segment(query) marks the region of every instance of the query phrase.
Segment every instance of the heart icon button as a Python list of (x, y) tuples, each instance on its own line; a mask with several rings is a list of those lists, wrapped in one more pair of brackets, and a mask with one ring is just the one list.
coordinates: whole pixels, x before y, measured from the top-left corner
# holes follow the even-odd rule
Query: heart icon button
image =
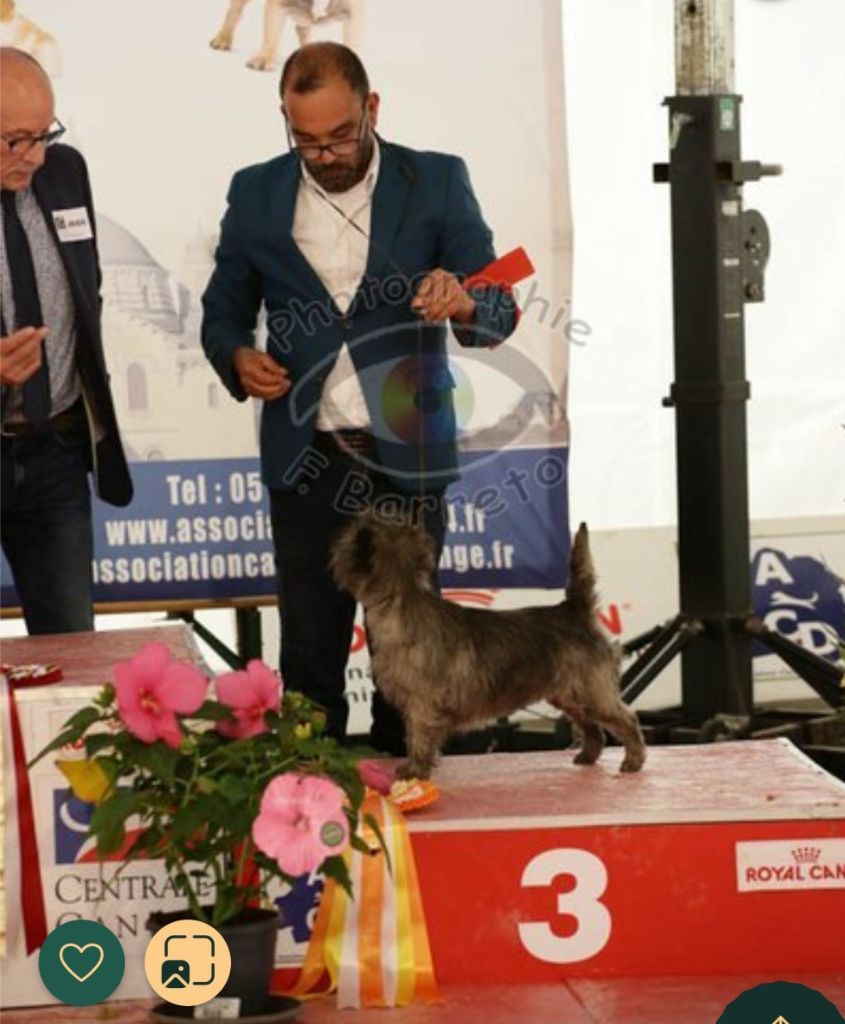
[[(83, 946), (73, 943), (66, 943), (59, 948), (59, 960), (66, 971), (79, 982), (83, 983), (95, 973), (103, 963), (105, 955), (103, 947), (96, 943), (89, 943)], [(92, 951), (91, 954), (86, 955), (87, 951)], [(93, 966), (87, 967), (93, 961)]]
[[(120, 941), (115, 933), (98, 921), (78, 918), (66, 921), (49, 932), (38, 954), (38, 972), (46, 991), (58, 1001), (71, 1006), (92, 1006), (109, 998), (120, 985), (124, 975), (126, 958)], [(93, 1021), (94, 1017), (89, 1015), (84, 1020)]]

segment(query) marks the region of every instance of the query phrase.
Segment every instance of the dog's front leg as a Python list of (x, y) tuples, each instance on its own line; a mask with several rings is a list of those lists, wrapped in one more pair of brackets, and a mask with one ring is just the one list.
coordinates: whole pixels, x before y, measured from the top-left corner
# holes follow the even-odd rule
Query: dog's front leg
[(359, 52), (363, 41), (366, 0), (352, 0), (350, 16), (343, 22), (343, 43), (354, 51)]
[(448, 729), (441, 723), (429, 720), (417, 721), (407, 718), (406, 723), (406, 742), (409, 756), (397, 766), (396, 777), (402, 779), (425, 779), (429, 778), (436, 762), (440, 749), (448, 733)]
[(280, 0), (265, 0), (263, 39), (261, 49), (247, 61), (247, 66), (256, 70), (273, 70), (276, 64), (277, 53), (286, 17)]
[(230, 0), (227, 12), (222, 26), (210, 43), (211, 48), (222, 50), (230, 50), (233, 42), (234, 33), (241, 18), (244, 8), (250, 0)]

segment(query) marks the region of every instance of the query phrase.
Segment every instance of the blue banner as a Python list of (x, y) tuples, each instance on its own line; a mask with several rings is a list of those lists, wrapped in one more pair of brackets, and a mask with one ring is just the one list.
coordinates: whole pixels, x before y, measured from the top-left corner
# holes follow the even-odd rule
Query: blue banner
[[(132, 464), (137, 496), (126, 510), (96, 502), (94, 520), (95, 543), (94, 576), (96, 602), (161, 602), (262, 597), (275, 595), (275, 573), (269, 512), (257, 459), (206, 459)], [(563, 587), (569, 546), (566, 485), (568, 449), (554, 448), (462, 453), (462, 477), (448, 492), (448, 530), (441, 563), (441, 581), (445, 587)], [(2, 605), (17, 604), (8, 564), (2, 559)]]

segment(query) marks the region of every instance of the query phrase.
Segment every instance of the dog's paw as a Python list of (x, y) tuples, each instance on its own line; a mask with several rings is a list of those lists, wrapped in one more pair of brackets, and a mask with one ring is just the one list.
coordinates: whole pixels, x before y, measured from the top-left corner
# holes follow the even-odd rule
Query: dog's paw
[(228, 34), (221, 32), (212, 39), (209, 44), (212, 49), (227, 51), (231, 49), (232, 39)]
[(599, 755), (596, 753), (589, 753), (581, 750), (574, 756), (573, 763), (577, 765), (592, 765), (596, 763)]
[(632, 773), (641, 770), (645, 761), (645, 755), (633, 757), (627, 755), (620, 766), (620, 772)]
[(275, 68), (275, 61), (259, 53), (252, 57), (246, 62), (246, 66), (254, 70), (271, 71)]
[(421, 780), (428, 779), (431, 773), (431, 766), (427, 767), (410, 759), (401, 761), (396, 767), (395, 772), (395, 778), (401, 780), (417, 779)]

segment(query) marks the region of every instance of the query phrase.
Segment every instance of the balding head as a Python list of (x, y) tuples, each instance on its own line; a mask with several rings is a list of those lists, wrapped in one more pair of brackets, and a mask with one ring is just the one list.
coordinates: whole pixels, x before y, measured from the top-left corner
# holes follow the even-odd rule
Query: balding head
[(41, 136), (47, 132), (55, 118), (53, 90), (49, 78), (36, 60), (23, 51), (9, 47), (0, 47), (0, 91), (2, 98), (0, 110), (0, 184), (5, 189), (17, 190), (28, 187), (34, 174), (43, 163), (45, 150), (43, 145), (32, 146), (24, 153), (10, 149), (8, 142)]
[(40, 90), (49, 92), (52, 97), (52, 88), (49, 77), (36, 59), (26, 52), (16, 48), (6, 46), (0, 48), (0, 84), (2, 85), (4, 105), (8, 102), (7, 90), (20, 90), (25, 91)]
[(312, 92), (324, 86), (333, 78), (339, 78), (345, 81), (353, 92), (359, 96), (363, 103), (370, 91), (368, 76), (362, 62), (352, 49), (339, 43), (329, 42), (317, 42), (300, 47), (289, 57), (284, 66), (280, 82), (280, 94), (284, 103), (289, 92), (301, 95)]

